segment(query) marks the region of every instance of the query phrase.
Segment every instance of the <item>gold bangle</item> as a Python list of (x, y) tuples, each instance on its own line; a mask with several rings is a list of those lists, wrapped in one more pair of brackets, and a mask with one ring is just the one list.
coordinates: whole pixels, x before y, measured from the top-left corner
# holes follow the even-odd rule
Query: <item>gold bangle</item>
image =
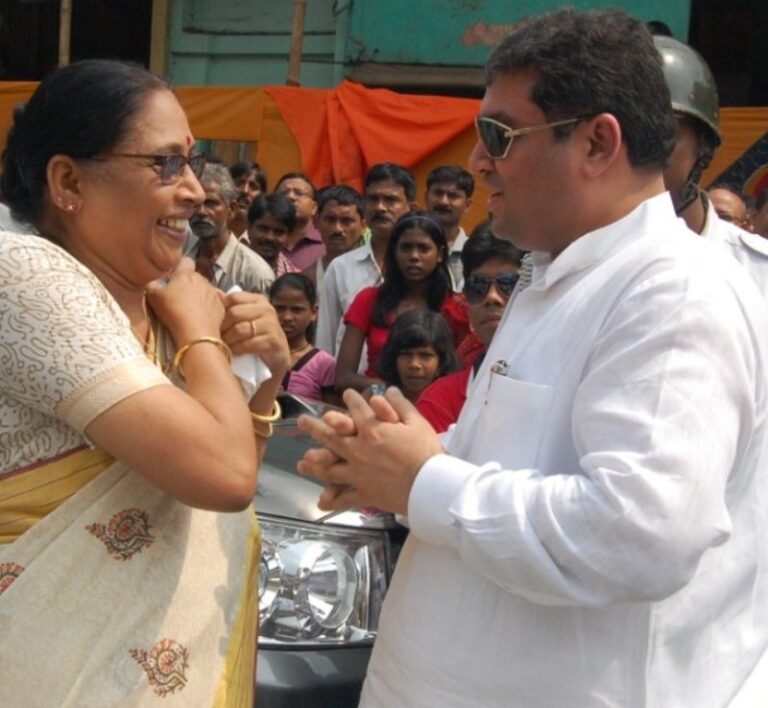
[(210, 336), (204, 336), (192, 340), (180, 348), (176, 353), (172, 362), (172, 368), (177, 374), (182, 381), (187, 381), (181, 366), (184, 357), (192, 346), (201, 343), (210, 343), (216, 345), (226, 357), (230, 364), (232, 360), (232, 353), (230, 348), (224, 341), (219, 338)]
[(272, 413), (266, 415), (262, 415), (251, 412), (251, 416), (254, 422), (271, 424), (281, 419), (282, 411), (278, 401), (276, 399), (273, 403)]
[[(273, 424), (269, 423), (263, 423), (254, 421), (253, 426), (253, 431), (256, 436), (263, 438), (268, 438), (272, 436), (274, 432)], [(258, 425), (267, 425), (266, 432), (259, 430)]]

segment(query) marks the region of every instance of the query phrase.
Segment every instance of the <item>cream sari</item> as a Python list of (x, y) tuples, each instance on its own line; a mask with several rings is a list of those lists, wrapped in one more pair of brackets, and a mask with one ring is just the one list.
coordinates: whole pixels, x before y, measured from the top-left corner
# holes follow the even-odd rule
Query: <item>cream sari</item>
[[(35, 706), (252, 706), (257, 623), (259, 535), (254, 511), (226, 514), (195, 510), (178, 502), (101, 451), (90, 448), (81, 433), (90, 420), (123, 397), (155, 385), (168, 385), (168, 379), (148, 362), (126, 328), (125, 318), (95, 278), (58, 248), (31, 236), (14, 240), (4, 233), (0, 238), (0, 280), (9, 283), (7, 299), (0, 301), (0, 351), (22, 352), (0, 372), (0, 586), (0, 704), (5, 708)], [(85, 284), (93, 291), (75, 312), (65, 294), (75, 292), (82, 301)], [(62, 370), (60, 350), (79, 359)], [(68, 340), (51, 337), (66, 321)], [(31, 334), (25, 342), (12, 341), (14, 333)], [(35, 358), (38, 352), (45, 358), (43, 375)], [(57, 342), (48, 352), (40, 342)]]

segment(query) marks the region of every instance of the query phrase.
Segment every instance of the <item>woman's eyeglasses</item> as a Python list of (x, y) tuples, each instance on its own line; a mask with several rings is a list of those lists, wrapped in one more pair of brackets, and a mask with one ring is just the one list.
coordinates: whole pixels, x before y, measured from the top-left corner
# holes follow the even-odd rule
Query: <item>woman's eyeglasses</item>
[(486, 297), (490, 289), (492, 283), (499, 294), (506, 300), (510, 297), (519, 278), (518, 273), (508, 272), (503, 272), (494, 277), (490, 277), (477, 275), (472, 275), (466, 278), (464, 282), (464, 293), (467, 299), (470, 304), (478, 304)]
[(489, 158), (493, 160), (502, 160), (506, 157), (513, 142), (516, 137), (578, 122), (582, 118), (575, 118), (544, 124), (514, 129), (492, 118), (477, 115), (475, 119), (475, 124), (479, 139), (482, 143)]
[(151, 167), (156, 170), (163, 184), (171, 184), (178, 180), (185, 166), (189, 166), (196, 178), (200, 179), (207, 163), (205, 155), (201, 154), (192, 155), (188, 157), (181, 154), (153, 155), (145, 154), (112, 153), (107, 153), (91, 159), (100, 160), (115, 158), (130, 158), (145, 161), (146, 166)]

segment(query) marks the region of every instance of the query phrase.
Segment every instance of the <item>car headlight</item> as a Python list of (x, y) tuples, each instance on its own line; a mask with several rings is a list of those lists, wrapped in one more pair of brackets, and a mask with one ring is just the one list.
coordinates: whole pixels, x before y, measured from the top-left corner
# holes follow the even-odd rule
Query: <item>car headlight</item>
[(262, 535), (262, 552), (259, 585), (260, 642), (265, 644), (295, 642), (329, 643), (369, 641), (375, 636), (380, 608), (387, 585), (389, 556), (388, 537), (383, 531), (318, 525), (260, 516)]

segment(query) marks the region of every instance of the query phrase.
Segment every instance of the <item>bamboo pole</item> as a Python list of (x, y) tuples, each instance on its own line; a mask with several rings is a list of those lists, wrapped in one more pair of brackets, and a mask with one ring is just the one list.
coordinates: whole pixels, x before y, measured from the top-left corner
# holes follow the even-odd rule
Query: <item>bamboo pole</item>
[(159, 76), (165, 76), (167, 69), (167, 54), (169, 23), (170, 0), (152, 0), (152, 7), (150, 47), (149, 70)]
[(286, 85), (295, 86), (300, 86), (300, 81), (302, 52), (304, 33), (304, 27), (306, 4), (306, 0), (294, 0), (294, 14), (290, 48), (289, 51), (289, 59)]
[(73, 0), (61, 0), (60, 5), (60, 15), (58, 65), (60, 67), (67, 66), (70, 62), (71, 33), (72, 5)]

